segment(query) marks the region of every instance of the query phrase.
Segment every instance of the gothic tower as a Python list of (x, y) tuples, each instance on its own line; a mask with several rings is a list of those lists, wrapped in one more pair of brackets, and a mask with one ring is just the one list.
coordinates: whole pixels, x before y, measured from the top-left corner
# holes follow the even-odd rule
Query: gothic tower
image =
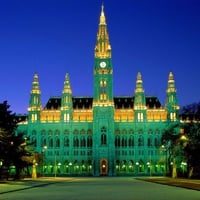
[(72, 92), (70, 84), (69, 76), (70, 75), (66, 74), (64, 84), (64, 88), (62, 93), (61, 102), (61, 121), (64, 122), (71, 122), (72, 118), (73, 107), (72, 98)]
[(39, 86), (38, 75), (36, 74), (34, 74), (34, 79), (32, 85), (31, 95), (30, 98), (28, 110), (29, 114), (29, 119), (28, 119), (30, 123), (32, 123), (39, 122), (40, 120), (40, 112), (42, 108), (41, 107), (41, 92)]
[(136, 86), (135, 92), (134, 107), (135, 115), (134, 117), (136, 121), (137, 122), (141, 122), (146, 121), (146, 102), (145, 93), (144, 93), (142, 77), (140, 72), (139, 71), (137, 75)]
[(178, 103), (177, 94), (176, 90), (175, 85), (174, 77), (172, 72), (169, 73), (168, 83), (168, 87), (166, 92), (167, 94), (166, 108), (167, 110), (168, 116), (167, 116), (169, 121), (176, 121), (178, 120), (179, 112), (179, 108)]
[(94, 78), (94, 88), (93, 111), (93, 151), (94, 157), (93, 155), (94, 163), (94, 173), (96, 176), (101, 175), (113, 175), (114, 155), (114, 113), (113, 90), (113, 72), (111, 58), (111, 47), (108, 34), (107, 29), (106, 19), (104, 13), (104, 7), (102, 6), (97, 36), (97, 40), (95, 48)]

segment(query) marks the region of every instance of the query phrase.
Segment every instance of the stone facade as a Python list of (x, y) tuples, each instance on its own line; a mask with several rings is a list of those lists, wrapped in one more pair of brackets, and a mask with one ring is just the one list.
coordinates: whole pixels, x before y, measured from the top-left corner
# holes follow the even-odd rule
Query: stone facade
[(34, 73), (34, 78), (30, 98), (27, 120), (19, 123), (18, 130), (26, 133), (34, 143), (33, 151), (42, 155), (42, 163), (38, 164), (38, 170), (45, 175), (65, 176), (72, 175), (115, 176), (118, 175), (143, 175), (164, 174), (166, 169), (166, 152), (162, 147), (161, 138), (167, 124), (176, 122), (178, 119), (179, 108), (178, 104), (174, 78), (172, 72), (169, 73), (168, 80), (168, 86), (166, 92), (166, 103), (163, 107), (158, 98), (154, 96), (146, 96), (144, 92), (142, 76), (139, 71), (137, 75), (136, 80), (135, 94), (128, 96), (113, 96), (113, 71), (111, 51), (105, 15), (103, 6), (102, 6), (99, 23), (95, 49), (94, 70), (94, 92), (93, 97), (73, 97), (72, 92), (69, 75), (66, 74), (62, 93), (60, 97), (50, 97), (45, 107), (42, 107), (38, 75)]

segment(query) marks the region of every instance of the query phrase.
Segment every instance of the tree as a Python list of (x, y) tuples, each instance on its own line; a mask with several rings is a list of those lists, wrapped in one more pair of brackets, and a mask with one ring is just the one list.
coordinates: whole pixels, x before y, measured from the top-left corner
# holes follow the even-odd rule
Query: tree
[(188, 174), (188, 176), (189, 178), (194, 177), (200, 177), (200, 153), (199, 155), (200, 149), (200, 105), (200, 101), (199, 103), (195, 103), (187, 105), (188, 106), (183, 107), (181, 114), (181, 116), (184, 122), (184, 126), (183, 124), (185, 135), (186, 135), (188, 139), (187, 144), (184, 149), (184, 152), (187, 158)]
[(180, 133), (180, 126), (179, 122), (176, 122), (168, 124), (162, 136), (162, 143), (165, 148), (165, 152), (166, 151), (168, 156), (167, 157), (166, 168), (168, 169), (167, 174), (168, 174), (174, 178), (178, 177), (177, 176), (177, 165), (180, 163), (184, 156), (183, 153), (183, 146)]
[(13, 112), (9, 110), (10, 106), (8, 105), (7, 101), (2, 102), (4, 103), (0, 103), (0, 159), (2, 164), (1, 169), (5, 168), (8, 169), (12, 165), (14, 165), (16, 170), (15, 179), (21, 178), (20, 177), (22, 170), (30, 164), (25, 157), (27, 157), (31, 156), (31, 154), (28, 150), (28, 138), (25, 137), (23, 133), (16, 134), (17, 125), (16, 116)]

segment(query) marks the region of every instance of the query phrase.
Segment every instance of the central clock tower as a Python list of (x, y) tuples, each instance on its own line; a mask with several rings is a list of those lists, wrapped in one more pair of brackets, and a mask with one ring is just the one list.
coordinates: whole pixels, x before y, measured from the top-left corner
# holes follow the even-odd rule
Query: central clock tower
[(111, 57), (111, 47), (108, 34), (107, 29), (106, 19), (104, 13), (104, 7), (102, 6), (97, 36), (97, 40), (95, 48), (94, 76), (94, 87), (93, 110), (93, 146), (94, 168), (94, 175), (98, 176), (101, 175), (110, 175), (110, 176), (115, 174), (115, 169), (114, 165), (115, 161), (114, 156), (114, 113), (113, 90), (113, 73)]
[(112, 104), (113, 102), (113, 74), (111, 58), (111, 46), (109, 42), (109, 38), (107, 30), (107, 26), (105, 17), (104, 12), (104, 8), (102, 5), (102, 9), (101, 11), (99, 27), (97, 35), (97, 42), (95, 48), (95, 56), (94, 77), (94, 103), (97, 104)]

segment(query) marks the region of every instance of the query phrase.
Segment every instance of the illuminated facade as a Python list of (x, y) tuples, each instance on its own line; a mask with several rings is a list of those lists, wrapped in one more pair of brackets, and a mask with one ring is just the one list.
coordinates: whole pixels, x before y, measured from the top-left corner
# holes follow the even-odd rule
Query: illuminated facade
[(154, 96), (145, 96), (141, 72), (137, 74), (136, 80), (135, 93), (129, 96), (113, 96), (113, 71), (111, 49), (103, 6), (102, 7), (94, 55), (94, 92), (93, 97), (73, 97), (68, 73), (65, 75), (64, 88), (60, 97), (50, 97), (45, 107), (42, 108), (38, 76), (37, 74), (34, 75), (28, 111), (28, 117), (27, 121), (19, 124), (18, 131), (24, 131), (35, 142), (34, 151), (43, 153), (42, 172), (46, 175), (90, 175), (97, 176), (134, 175), (161, 174), (165, 173), (166, 155), (162, 148), (161, 139), (162, 133), (168, 123), (172, 123), (178, 120), (179, 109), (173, 74), (169, 73), (167, 90), (166, 91), (166, 104), (162, 107), (158, 98)]

